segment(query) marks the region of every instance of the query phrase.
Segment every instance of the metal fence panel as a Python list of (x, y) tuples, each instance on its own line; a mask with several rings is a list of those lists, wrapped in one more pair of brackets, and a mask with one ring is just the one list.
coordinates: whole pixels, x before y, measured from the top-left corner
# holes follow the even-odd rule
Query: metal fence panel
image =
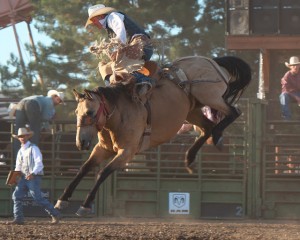
[(300, 182), (300, 145), (299, 141), (300, 137), (300, 122), (296, 120), (292, 121), (267, 121), (266, 138), (264, 150), (264, 156), (262, 168), (263, 172), (262, 179), (262, 217), (272, 219), (300, 219), (300, 192), (299, 188)]

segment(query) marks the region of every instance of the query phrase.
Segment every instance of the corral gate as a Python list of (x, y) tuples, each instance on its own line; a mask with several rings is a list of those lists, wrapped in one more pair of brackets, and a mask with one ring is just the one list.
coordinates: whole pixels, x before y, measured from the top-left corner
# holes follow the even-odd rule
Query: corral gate
[[(299, 122), (285, 122), (278, 120), (267, 120), (267, 114), (268, 104), (257, 100), (242, 100), (239, 107), (243, 109), (243, 115), (225, 131), (224, 148), (222, 152), (218, 152), (214, 147), (208, 144), (203, 147), (197, 157), (194, 174), (188, 174), (184, 167), (184, 153), (197, 136), (192, 133), (178, 135), (169, 142), (138, 155), (124, 170), (115, 172), (101, 187), (94, 204), (94, 216), (150, 217), (187, 218), (268, 218), (275, 219), (280, 218), (299, 219), (300, 213), (300, 196), (299, 185), (300, 167), (299, 139), (300, 133)], [(42, 150), (46, 167), (43, 188), (46, 195), (53, 203), (62, 192), (66, 185), (70, 182), (78, 168), (88, 156), (88, 152), (79, 152), (75, 146), (75, 122), (62, 121), (54, 126), (53, 132), (45, 134)], [(13, 168), (14, 163), (9, 155), (10, 149), (1, 149), (0, 182), (0, 216), (12, 216), (11, 189), (4, 185), (8, 170)], [(73, 216), (75, 212), (93, 184), (96, 176), (96, 171), (87, 176), (74, 192), (71, 202), (71, 207), (62, 213), (67, 216)], [(39, 216), (44, 214), (35, 208), (28, 198), (27, 216)], [(6, 128), (6, 132), (0, 131), (0, 144), (5, 143), (10, 128)]]
[(265, 218), (274, 219), (280, 218), (283, 219), (300, 219), (300, 119), (288, 122), (276, 121), (266, 121), (266, 131), (265, 144), (263, 150), (263, 156), (261, 168), (262, 180), (261, 184), (262, 190), (262, 194), (261, 217)]

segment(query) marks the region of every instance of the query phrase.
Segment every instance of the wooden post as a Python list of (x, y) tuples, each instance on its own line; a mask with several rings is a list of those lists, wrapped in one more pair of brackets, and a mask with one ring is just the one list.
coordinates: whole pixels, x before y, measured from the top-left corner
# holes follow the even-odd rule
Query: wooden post
[(20, 59), (20, 61), (22, 69), (24, 75), (27, 76), (26, 70), (22, 54), (20, 46), (19, 39), (16, 29), (15, 24), (15, 20), (13, 16), (11, 19), (11, 21), (13, 28), (15, 38), (16, 42), (19, 55)]
[(280, 153), (279, 148), (278, 146), (275, 146), (275, 174), (279, 174), (280, 173), (279, 168), (280, 168), (280, 164), (278, 162), (280, 161), (279, 154)]
[[(26, 21), (27, 26), (29, 34), (30, 41), (32, 48), (34, 57), (36, 62), (38, 62), (38, 58), (35, 45), (34, 42), (31, 29), (30, 27), (30, 23)], [(44, 83), (41, 72), (38, 69), (38, 80), (40, 84), (42, 89), (44, 89)]]
[(257, 98), (261, 99), (265, 99), (266, 97), (266, 93), (269, 92), (269, 80), (270, 62), (270, 54), (268, 49), (260, 49), (260, 59), (259, 78), (259, 82), (258, 89)]

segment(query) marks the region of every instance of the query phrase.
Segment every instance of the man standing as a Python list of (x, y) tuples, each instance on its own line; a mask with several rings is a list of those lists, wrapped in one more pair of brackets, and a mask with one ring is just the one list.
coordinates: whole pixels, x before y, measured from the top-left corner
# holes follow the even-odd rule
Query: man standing
[(281, 106), (282, 116), (284, 120), (291, 120), (291, 116), (292, 116), (290, 109), (290, 104), (291, 100), (296, 101), (299, 106), (300, 106), (300, 70), (299, 72), (300, 66), (300, 62), (298, 57), (294, 56), (293, 56), (289, 58), (289, 63), (285, 62), (285, 64), (290, 70), (286, 72), (282, 79), (281, 78), (282, 91), (279, 97)]
[(23, 200), (28, 191), (29, 191), (35, 202), (42, 206), (45, 210), (52, 218), (51, 224), (58, 224), (60, 217), (60, 213), (47, 199), (43, 198), (41, 193), (40, 186), (42, 178), (44, 174), (43, 169), (44, 168), (43, 164), (42, 155), (39, 148), (28, 140), (35, 134), (27, 128), (19, 128), (17, 135), (12, 135), (13, 137), (18, 139), (21, 143), (21, 147), (17, 155), (16, 162), (15, 171), (21, 171), (22, 175), (16, 187), (12, 197), (14, 204), (13, 210), (14, 216), (14, 220), (10, 222), (7, 222), (7, 224), (21, 225), (24, 224), (23, 205)]

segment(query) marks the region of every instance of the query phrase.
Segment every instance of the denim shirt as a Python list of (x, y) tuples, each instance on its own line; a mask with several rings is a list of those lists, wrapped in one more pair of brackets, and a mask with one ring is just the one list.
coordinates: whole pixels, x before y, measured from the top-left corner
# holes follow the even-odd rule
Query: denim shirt
[(55, 113), (55, 107), (53, 102), (52, 97), (45, 96), (39, 95), (33, 95), (35, 96), (30, 96), (25, 98), (21, 100), (21, 102), (23, 101), (30, 100), (34, 100), (38, 102), (40, 109), (41, 116), (43, 121), (48, 121), (52, 119)]

